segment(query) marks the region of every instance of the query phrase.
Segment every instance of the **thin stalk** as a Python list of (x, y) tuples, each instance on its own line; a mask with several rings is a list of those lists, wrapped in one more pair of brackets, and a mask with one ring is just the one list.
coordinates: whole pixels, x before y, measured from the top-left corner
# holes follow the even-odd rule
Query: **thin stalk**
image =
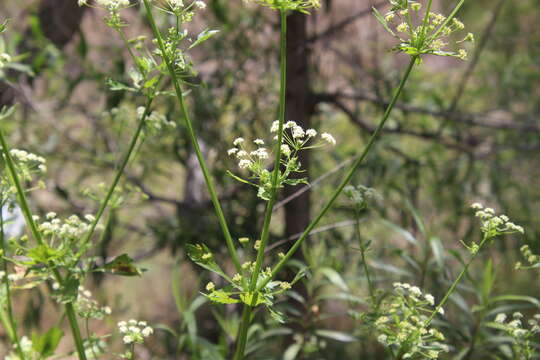
[(244, 305), (242, 319), (238, 336), (236, 352), (234, 358), (236, 360), (243, 359), (247, 340), (247, 333), (251, 320), (252, 307), (257, 303), (259, 293), (255, 291), (257, 287), (257, 282), (263, 265), (265, 250), (268, 242), (273, 211), (277, 198), (280, 174), (281, 152), (281, 146), (283, 139), (283, 130), (285, 119), (286, 91), (286, 82), (287, 74), (286, 70), (287, 62), (286, 42), (287, 28), (287, 14), (286, 10), (280, 9), (280, 22), (281, 26), (280, 33), (280, 91), (278, 117), (279, 124), (278, 131), (278, 136), (275, 153), (276, 153), (274, 167), (272, 174), (272, 185), (270, 197), (266, 207), (260, 241), (261, 241), (258, 251), (255, 266), (251, 278), (249, 286), (249, 291), (252, 295), (251, 304)]
[[(12, 341), (15, 345), (18, 356), (23, 360), (25, 360), (25, 356), (23, 352), (21, 347), (17, 329), (17, 325), (14, 317), (11, 296), (11, 290), (9, 282), (7, 261), (3, 258), (2, 260), (4, 275), (4, 282), (6, 294), (6, 307), (9, 329), (6, 325), (7, 332)], [(2, 199), (0, 199), (0, 239), (2, 254), (3, 257), (7, 256), (6, 252), (4, 230), (4, 222), (2, 210), (3, 204)]]
[(438, 305), (433, 311), (425, 322), (423, 327), (427, 327), (432, 321), (441, 308), (445, 305), (465, 274), (467, 273), (468, 269), (484, 245), (490, 238), (485, 234), (478, 247), (478, 250), (472, 254), (469, 260), (464, 267), (458, 276), (454, 281), (446, 293), (441, 301)]
[(361, 235), (360, 228), (359, 214), (358, 210), (355, 210), (356, 214), (356, 224), (355, 228), (359, 243), (361, 255), (361, 259), (364, 271), (367, 279), (370, 298), (373, 305), (376, 303), (374, 287), (371, 278), (368, 264), (367, 264), (365, 244), (363, 240)]
[(378, 138), (396, 103), (411, 73), (418, 56), (412, 56), (406, 71), (387, 108), (378, 126), (371, 136), (362, 154), (358, 157), (349, 170), (347, 174), (323, 208), (315, 218), (311, 222), (289, 250), (273, 269), (270, 276), (258, 286), (258, 290), (267, 285), (290, 259), (299, 248), (315, 227), (332, 206), (344, 188), (349, 182), (368, 154)]
[(148, 0), (143, 0), (147, 13), (147, 17), (152, 29), (153, 33), (156, 38), (165, 63), (174, 86), (175, 92), (178, 99), (186, 128), (197, 157), (200, 166), (218, 219), (230, 255), (237, 272), (241, 273), (241, 267), (238, 255), (231, 235), (212, 179), (205, 160), (200, 148), (199, 143), (186, 106), (183, 95), (183, 91), (173, 65), (168, 57), (163, 39), (152, 14), (151, 7)]
[[(17, 197), (28, 227), (29, 227), (34, 238), (39, 245), (43, 245), (43, 240), (35, 222), (19, 178), (16, 172), (14, 162), (9, 152), (9, 149), (2, 130), (0, 127), (0, 144), (8, 170), (9, 176), (17, 191)], [(84, 350), (84, 347), (72, 302), (65, 305), (66, 313), (69, 319), (72, 334), (78, 354), (79, 360), (87, 360)], [(52, 264), (46, 264), (51, 270), (58, 283), (63, 284), (63, 279), (58, 269), (50, 266)]]

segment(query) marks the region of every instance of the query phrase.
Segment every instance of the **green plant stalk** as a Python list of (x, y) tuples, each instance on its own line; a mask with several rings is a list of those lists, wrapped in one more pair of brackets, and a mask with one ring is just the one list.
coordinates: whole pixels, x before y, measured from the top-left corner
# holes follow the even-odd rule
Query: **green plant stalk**
[(172, 81), (178, 101), (179, 101), (181, 110), (188, 133), (193, 146), (207, 186), (222, 232), (225, 238), (226, 244), (233, 263), (238, 273), (242, 272), (238, 255), (224, 215), (218, 196), (205, 160), (200, 148), (198, 140), (194, 129), (185, 103), (181, 86), (173, 65), (168, 57), (163, 40), (152, 13), (150, 5), (148, 0), (143, 0), (147, 14), (147, 17), (152, 29), (153, 33), (156, 38), (165, 63)]
[[(3, 258), (2, 260), (4, 275), (4, 280), (6, 295), (6, 302), (7, 322), (6, 331), (12, 342), (15, 344), (18, 355), (22, 360), (25, 360), (25, 356), (23, 352), (21, 347), (17, 329), (17, 325), (14, 317), (11, 296), (11, 290), (9, 282), (7, 261)], [(2, 212), (3, 202), (4, 200), (0, 199), (0, 241), (2, 253), (2, 256), (6, 256), (5, 238), (4, 231), (4, 221)]]
[(365, 243), (362, 238), (360, 230), (360, 224), (359, 217), (360, 215), (358, 209), (355, 210), (356, 216), (356, 224), (355, 228), (359, 243), (361, 255), (361, 259), (364, 270), (368, 284), (368, 288), (371, 301), (373, 305), (376, 303), (374, 287), (371, 278), (368, 264), (367, 264)]
[(467, 273), (468, 269), (477, 256), (480, 251), (487, 241), (488, 241), (492, 238), (485, 235), (484, 236), (478, 247), (478, 250), (472, 254), (469, 260), (464, 267), (458, 276), (454, 281), (440, 302), (430, 315), (428, 319), (424, 322), (424, 327), (427, 327), (432, 321), (441, 308), (445, 305), (465, 274)]
[(278, 137), (276, 145), (274, 168), (272, 174), (272, 185), (270, 197), (266, 207), (261, 236), (261, 242), (258, 251), (255, 265), (249, 285), (249, 291), (252, 295), (251, 304), (245, 304), (243, 311), (234, 359), (237, 360), (243, 359), (247, 340), (247, 333), (251, 320), (252, 308), (257, 303), (259, 294), (255, 291), (257, 287), (257, 282), (263, 265), (265, 250), (268, 242), (273, 211), (277, 198), (280, 173), (281, 147), (283, 139), (283, 130), (285, 119), (286, 93), (286, 82), (287, 74), (286, 70), (287, 62), (286, 42), (287, 30), (287, 14), (286, 10), (280, 9), (280, 16), (280, 89), (278, 117), (279, 124), (278, 131)]
[[(19, 203), (27, 224), (30, 228), (32, 234), (39, 246), (45, 244), (34, 220), (23, 189), (17, 174), (13, 160), (3, 133), (2, 129), (0, 127), (0, 144), (8, 170), (9, 176), (16, 189)], [(86, 356), (84, 351), (84, 347), (79, 327), (76, 318), (72, 303), (65, 304), (66, 313), (70, 321), (71, 332), (74, 340), (78, 355), (80, 360), (86, 360)], [(58, 283), (63, 284), (63, 279), (58, 269), (52, 267), (51, 270)], [(45, 265), (50, 267), (50, 263)]]
[(341, 193), (365, 159), (378, 138), (396, 103), (399, 98), (419, 56), (412, 56), (405, 73), (389, 104), (386, 109), (382, 118), (379, 124), (371, 136), (364, 150), (350, 168), (347, 174), (323, 208), (315, 218), (311, 222), (289, 250), (273, 269), (271, 275), (257, 287), (259, 291), (270, 282), (290, 259), (299, 248), (319, 222), (330, 209)]

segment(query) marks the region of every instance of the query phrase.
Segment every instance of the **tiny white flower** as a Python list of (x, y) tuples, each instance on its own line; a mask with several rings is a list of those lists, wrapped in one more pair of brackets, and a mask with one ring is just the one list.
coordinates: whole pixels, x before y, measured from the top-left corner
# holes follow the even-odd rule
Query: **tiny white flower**
[(128, 335), (127, 335), (123, 337), (123, 342), (126, 344), (131, 344), (133, 341), (134, 340), (132, 336)]
[(243, 169), (250, 167), (252, 163), (252, 161), (247, 159), (242, 159), (241, 161), (240, 159), (238, 166)]
[(236, 138), (233, 142), (233, 145), (237, 146), (243, 143), (244, 141), (245, 140), (241, 137), (238, 137), (240, 138)]
[(261, 145), (261, 146), (265, 144), (264, 142), (265, 141), (261, 139), (257, 139), (253, 141), (256, 145)]
[(143, 333), (141, 334), (145, 337), (151, 336), (149, 335), (153, 334), (153, 329), (150, 327), (148, 326), (144, 328), (141, 333)]
[(336, 141), (334, 137), (330, 134), (325, 132), (321, 134), (322, 139), (326, 141), (327, 142), (332, 145), (336, 145)]
[(306, 135), (310, 138), (315, 137), (317, 135), (317, 131), (314, 129), (310, 129), (306, 130)]
[(200, 1), (195, 1), (195, 6), (199, 9), (205, 9), (206, 7), (206, 3), (203, 1), (198, 0)]

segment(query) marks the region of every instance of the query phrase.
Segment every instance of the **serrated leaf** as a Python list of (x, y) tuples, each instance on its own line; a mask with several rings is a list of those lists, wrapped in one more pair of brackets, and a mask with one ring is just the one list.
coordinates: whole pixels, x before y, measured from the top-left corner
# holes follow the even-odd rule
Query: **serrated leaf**
[(109, 79), (106, 79), (106, 85), (108, 86), (111, 91), (133, 91), (131, 92), (137, 91), (136, 89), (128, 86), (112, 79), (111, 78), (107, 78)]
[(194, 43), (190, 45), (189, 49), (191, 49), (194, 47), (199, 45), (213, 36), (219, 32), (219, 30), (213, 30), (205, 29), (204, 31), (200, 33)]
[(283, 324), (284, 323), (286, 322), (286, 318), (284, 314), (281, 312), (272, 308), (273, 307), (267, 307), (268, 310), (272, 318), (279, 323)]
[(238, 303), (241, 302), (237, 299), (231, 297), (229, 293), (223, 290), (216, 290), (208, 294), (203, 294), (211, 301), (223, 304), (229, 304)]
[(142, 271), (137, 267), (133, 263), (135, 262), (126, 254), (122, 254), (103, 266), (103, 269), (98, 269), (113, 275), (128, 276), (142, 276)]

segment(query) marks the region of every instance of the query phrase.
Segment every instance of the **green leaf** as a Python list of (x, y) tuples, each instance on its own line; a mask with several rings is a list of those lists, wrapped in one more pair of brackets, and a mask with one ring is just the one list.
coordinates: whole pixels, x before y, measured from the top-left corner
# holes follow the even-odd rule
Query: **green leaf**
[(189, 258), (194, 262), (200, 266), (204, 268), (221, 276), (230, 282), (232, 281), (223, 271), (215, 261), (213, 256), (211, 252), (207, 246), (203, 244), (199, 244), (195, 245), (191, 244), (186, 244), (186, 251)]
[(353, 342), (357, 340), (356, 338), (346, 333), (337, 331), (329, 330), (316, 330), (315, 333), (319, 336), (327, 338), (341, 342)]
[(122, 254), (114, 259), (103, 266), (102, 271), (109, 273), (113, 275), (128, 276), (142, 276), (142, 271), (133, 264), (134, 261), (126, 254)]
[[(243, 293), (239, 295), (242, 302), (249, 306), (252, 306), (253, 299), (255, 293)], [(257, 300), (255, 304), (253, 306), (257, 306), (264, 303), (268, 303), (267, 302), (261, 293), (258, 293)]]
[(302, 347), (302, 344), (300, 343), (295, 343), (290, 346), (287, 349), (283, 355), (283, 360), (292, 360), (296, 359)]
[(9, 24), (9, 19), (5, 20), (0, 26), (0, 33), (3, 33), (7, 28), (8, 22)]
[(342, 290), (347, 291), (349, 290), (347, 285), (339, 273), (333, 269), (328, 267), (323, 267), (325, 268), (320, 269), (321, 273), (333, 284), (337, 286)]
[(110, 78), (106, 79), (106, 84), (112, 92), (113, 91), (131, 91), (133, 92), (138, 91), (134, 88), (133, 88), (121, 83)]
[(57, 348), (64, 334), (62, 330), (56, 327), (53, 327), (44, 334), (43, 335), (35, 334), (32, 335), (33, 349), (36, 351), (44, 358), (52, 356)]
[(239, 300), (231, 297), (229, 293), (223, 290), (216, 290), (209, 294), (205, 294), (206, 297), (211, 301), (223, 304), (228, 304), (239, 303)]
[(218, 30), (213, 30), (205, 29), (204, 31), (199, 34), (196, 40), (189, 48), (190, 49), (201, 44), (202, 43), (219, 32)]

